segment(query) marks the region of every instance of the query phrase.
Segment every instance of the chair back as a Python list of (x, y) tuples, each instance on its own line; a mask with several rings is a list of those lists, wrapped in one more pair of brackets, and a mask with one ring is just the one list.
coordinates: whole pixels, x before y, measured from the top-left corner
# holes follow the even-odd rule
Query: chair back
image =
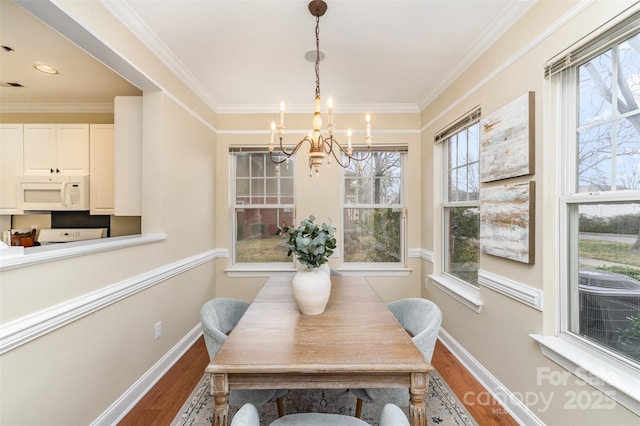
[(428, 299), (418, 298), (408, 298), (389, 303), (388, 307), (396, 318), (406, 331), (412, 335), (412, 340), (427, 361), (431, 362), (442, 319), (442, 313), (436, 304)]
[(226, 339), (228, 334), (235, 326), (248, 308), (249, 304), (243, 301), (229, 298), (216, 298), (205, 303), (202, 307), (200, 313), (201, 322), (205, 343), (211, 360), (214, 357)]

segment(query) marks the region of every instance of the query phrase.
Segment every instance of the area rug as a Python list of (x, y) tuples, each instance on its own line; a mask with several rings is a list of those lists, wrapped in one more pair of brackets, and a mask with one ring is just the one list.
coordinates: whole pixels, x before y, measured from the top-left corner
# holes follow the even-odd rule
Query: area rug
[[(284, 398), (284, 408), (286, 414), (301, 412), (312, 412), (335, 413), (353, 416), (355, 412), (356, 398), (347, 390), (291, 390)], [(474, 426), (478, 425), (463, 405), (447, 385), (438, 372), (434, 370), (429, 376), (429, 388), (426, 408), (430, 425), (455, 425)], [(173, 421), (171, 425), (182, 426), (211, 425), (212, 419), (212, 398), (209, 392), (209, 385), (206, 374), (200, 381)], [(378, 426), (378, 420), (383, 405), (369, 403), (365, 403), (363, 408), (362, 419), (371, 425)], [(275, 402), (258, 407), (261, 425), (266, 426), (277, 418), (277, 408)], [(229, 407), (230, 420), (240, 407)], [(404, 408), (405, 413), (408, 414), (408, 408)]]

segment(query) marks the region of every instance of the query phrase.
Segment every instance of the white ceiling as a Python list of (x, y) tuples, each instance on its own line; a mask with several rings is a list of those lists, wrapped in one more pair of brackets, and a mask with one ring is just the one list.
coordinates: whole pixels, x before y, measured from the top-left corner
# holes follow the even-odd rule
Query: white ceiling
[[(112, 109), (114, 95), (138, 95), (140, 91), (58, 33), (10, 0), (0, 0), (0, 44), (15, 49), (11, 53), (0, 48), (0, 101), (3, 111), (96, 111)], [(58, 69), (59, 75), (42, 74), (33, 67), (37, 64), (48, 64)], [(25, 87), (7, 87), (8, 82), (21, 84)]]
[[(319, 67), (323, 101), (330, 95), (335, 99), (335, 112), (371, 110), (416, 111), (425, 106), (459, 75), (537, 0), (327, 0), (328, 10), (320, 20), (320, 49), (327, 54)], [(315, 92), (314, 64), (304, 58), (305, 53), (315, 49), (315, 18), (309, 13), (306, 0), (101, 0), (124, 22), (169, 66), (217, 111), (276, 111), (278, 102), (283, 98), (290, 106), (289, 110), (310, 110)], [(92, 63), (90, 84), (79, 84), (83, 80), (77, 75), (63, 82), (63, 76), (81, 62), (77, 57), (56, 55), (67, 50), (64, 46), (53, 44), (45, 49), (50, 55), (29, 58), (33, 61), (51, 61), (53, 65), (61, 68), (60, 83), (55, 100), (72, 102), (89, 99), (89, 91), (104, 89), (95, 94), (97, 102), (104, 102), (106, 85), (94, 83), (103, 78)], [(6, 23), (12, 23), (5, 16), (8, 1), (2, 0), (1, 42), (5, 44)], [(13, 39), (27, 43), (35, 41), (17, 27)], [(0, 69), (0, 82), (5, 82), (5, 53), (0, 51), (3, 65)], [(2, 87), (2, 100), (4, 104), (6, 88)], [(49, 33), (46, 37), (47, 43), (54, 39)]]

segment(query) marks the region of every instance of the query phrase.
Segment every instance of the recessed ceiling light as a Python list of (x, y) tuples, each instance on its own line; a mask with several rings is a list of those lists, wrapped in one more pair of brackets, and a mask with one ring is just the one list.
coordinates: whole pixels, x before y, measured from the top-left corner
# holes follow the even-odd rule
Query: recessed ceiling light
[(37, 64), (39, 65), (35, 65), (35, 67), (37, 70), (47, 74), (56, 74), (60, 73), (54, 68), (48, 65), (44, 64)]

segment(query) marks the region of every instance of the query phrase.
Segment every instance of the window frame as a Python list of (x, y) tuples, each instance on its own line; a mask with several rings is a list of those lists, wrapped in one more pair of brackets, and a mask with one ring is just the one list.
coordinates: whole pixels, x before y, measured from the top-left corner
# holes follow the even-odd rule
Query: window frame
[[(448, 158), (448, 138), (480, 122), (481, 112), (480, 106), (476, 106), (440, 131), (434, 137), (434, 176), (439, 169), (440, 175), (439, 213), (436, 217), (440, 219), (435, 225), (434, 236), (438, 236), (442, 254), (438, 262), (434, 262), (434, 273), (427, 276), (431, 282), (441, 290), (468, 308), (479, 314), (483, 306), (479, 285), (474, 285), (446, 272), (445, 264), (448, 260), (448, 240), (449, 236), (445, 229), (448, 224), (448, 220), (444, 205), (448, 203), (448, 171), (449, 167)], [(469, 203), (468, 201), (460, 202), (456, 207), (463, 207)], [(480, 264), (478, 260), (478, 271), (480, 271)], [(479, 195), (478, 197), (478, 209), (479, 207)]]
[[(480, 205), (479, 193), (480, 189), (478, 186), (478, 198), (474, 200), (453, 201), (449, 200), (449, 149), (452, 138), (458, 136), (463, 132), (467, 132), (467, 140), (468, 142), (469, 129), (474, 126), (478, 126), (478, 143), (477, 162), (479, 167), (480, 146), (479, 135), (479, 117), (475, 120), (471, 120), (442, 139), (442, 185), (441, 204), (442, 234), (441, 238), (442, 252), (441, 267), (442, 273), (451, 279), (458, 281), (464, 285), (474, 288), (479, 288), (479, 284), (474, 284), (452, 274), (448, 269), (448, 265), (450, 258), (449, 247), (450, 236), (448, 231), (450, 219), (448, 213), (451, 210), (457, 208), (477, 208), (479, 213)], [(468, 168), (471, 163), (467, 162), (464, 167)], [(478, 272), (480, 268), (480, 261), (478, 257)], [(478, 252), (480, 243), (478, 238)], [(480, 184), (478, 175), (478, 185)], [(467, 150), (469, 145), (467, 141)]]
[[(371, 152), (395, 152), (400, 154), (400, 198), (401, 202), (397, 204), (393, 204), (390, 208), (395, 209), (400, 209), (400, 254), (401, 260), (397, 262), (349, 262), (344, 259), (345, 250), (340, 250), (340, 263), (339, 272), (349, 274), (349, 272), (359, 273), (364, 272), (372, 273), (379, 276), (386, 275), (396, 276), (401, 275), (406, 275), (410, 272), (407, 266), (407, 219), (406, 215), (407, 205), (407, 187), (408, 147), (398, 145), (396, 146), (377, 146), (371, 149)], [(365, 209), (386, 208), (390, 206), (384, 204), (377, 204), (363, 203), (349, 204), (345, 202), (346, 195), (345, 190), (346, 169), (341, 167), (340, 182), (340, 212), (341, 216), (340, 241), (345, 241), (344, 213), (346, 209), (350, 208)], [(366, 147), (354, 147), (354, 155), (362, 155), (366, 149)]]
[[(576, 317), (579, 307), (578, 294), (571, 289), (577, 285), (572, 280), (577, 279), (576, 266), (578, 262), (577, 241), (578, 227), (577, 212), (579, 205), (618, 202), (640, 202), (640, 190), (614, 190), (599, 192), (579, 192), (578, 164), (577, 160), (578, 132), (583, 126), (578, 123), (579, 95), (578, 68), (595, 56), (591, 55), (582, 61), (574, 63), (571, 67), (564, 69), (558, 77), (560, 104), (560, 140), (562, 140), (559, 163), (561, 180), (559, 202), (559, 245), (560, 249), (559, 278), (559, 319), (558, 332), (559, 336), (587, 350), (596, 352), (610, 363), (632, 368), (640, 372), (640, 363), (635, 363), (609, 350), (605, 346), (581, 337), (571, 330), (572, 317)], [(608, 46), (612, 48), (619, 44), (621, 40)]]
[(539, 343), (543, 354), (636, 414), (640, 416), (640, 365), (608, 349), (603, 345), (581, 337), (570, 329), (572, 310), (579, 310), (578, 294), (571, 295), (572, 278), (577, 280), (578, 251), (577, 246), (578, 221), (571, 214), (576, 215), (581, 204), (640, 201), (640, 190), (620, 190), (597, 192), (579, 192), (577, 155), (578, 141), (577, 131), (581, 128), (578, 122), (578, 67), (638, 33), (637, 27), (640, 22), (640, 14), (637, 10), (617, 17), (593, 33), (593, 37), (550, 60), (545, 70), (546, 77), (545, 86), (549, 94), (545, 108), (549, 108), (550, 140), (557, 140), (553, 161), (548, 162), (557, 168), (556, 185), (551, 187), (556, 190), (555, 201), (557, 239), (555, 243), (557, 252), (555, 267), (555, 281), (551, 283), (557, 295), (556, 310), (546, 311), (556, 319), (551, 335), (530, 334)]
[[(237, 250), (237, 210), (243, 205), (236, 202), (237, 180), (237, 156), (240, 154), (259, 154), (264, 155), (265, 161), (269, 161), (269, 154), (267, 149), (246, 147), (234, 147), (229, 149), (228, 157), (229, 165), (229, 221), (231, 225), (229, 230), (230, 252), (228, 256), (229, 260), (229, 266), (225, 271), (231, 277), (261, 276), (265, 276), (273, 272), (288, 272), (295, 271), (295, 265), (293, 257), (287, 262), (239, 262), (236, 260)], [(292, 192), (293, 204), (287, 204), (277, 203), (275, 204), (252, 204), (243, 208), (262, 209), (292, 209), (293, 219), (294, 224), (296, 221), (296, 196), (295, 161), (291, 160), (286, 167), (290, 167), (294, 169), (292, 173)], [(281, 182), (278, 181), (277, 186), (281, 188)]]

